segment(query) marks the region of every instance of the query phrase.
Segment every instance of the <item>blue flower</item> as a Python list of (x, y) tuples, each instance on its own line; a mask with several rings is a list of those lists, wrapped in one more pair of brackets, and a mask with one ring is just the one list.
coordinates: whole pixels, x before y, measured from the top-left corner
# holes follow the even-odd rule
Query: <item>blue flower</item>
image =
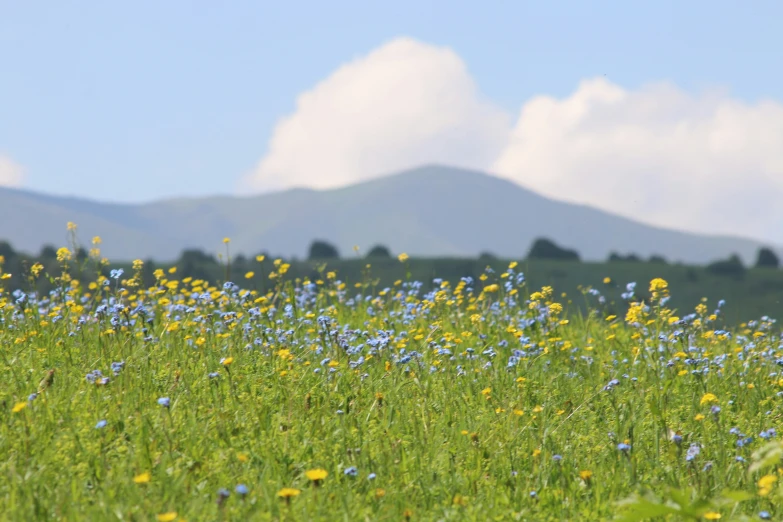
[(166, 397), (162, 397), (157, 400), (158, 404), (162, 406), (162, 407), (169, 408), (170, 406), (170, 398)]
[(763, 520), (771, 520), (771, 514), (767, 511), (762, 511), (757, 515)]
[(370, 473), (367, 478), (369, 480), (374, 480), (376, 478), (376, 474), (374, 473)]
[(562, 456), (558, 454), (557, 454), (552, 457), (554, 461), (558, 462), (562, 461)]
[(354, 466), (350, 466), (352, 467), (349, 467), (344, 470), (344, 474), (347, 476), (354, 477), (358, 476), (358, 469)]
[(240, 484), (236, 486), (235, 491), (238, 495), (244, 496), (248, 494), (249, 490), (245, 484)]
[(95, 427), (97, 429), (101, 429), (105, 427), (108, 424), (106, 420), (99, 420)]
[(631, 445), (624, 443), (620, 443), (617, 445), (617, 449), (622, 452), (626, 453), (631, 450)]

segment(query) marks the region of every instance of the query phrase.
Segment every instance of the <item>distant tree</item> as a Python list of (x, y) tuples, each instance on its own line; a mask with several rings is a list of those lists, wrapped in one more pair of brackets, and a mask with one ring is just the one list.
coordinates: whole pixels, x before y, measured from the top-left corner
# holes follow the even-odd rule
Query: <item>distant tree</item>
[(666, 259), (662, 256), (658, 255), (652, 255), (649, 259), (649, 263), (658, 264), (668, 264)]
[(206, 253), (199, 249), (192, 248), (183, 250), (180, 256), (179, 263), (184, 264), (188, 262), (195, 264), (216, 264), (217, 262), (216, 258), (212, 255)]
[(631, 253), (626, 256), (621, 255), (615, 252), (611, 252), (608, 261), (611, 262), (637, 262), (641, 261), (640, 257), (635, 254)]
[(386, 247), (382, 245), (375, 245), (370, 249), (366, 255), (367, 258), (391, 258), (391, 254), (390, 250)]
[(56, 259), (57, 253), (57, 249), (50, 245), (44, 245), (41, 249), (38, 255), (38, 259), (43, 261)]
[(15, 258), (17, 254), (9, 242), (5, 241), (0, 241), (0, 256), (3, 256), (7, 263), (11, 258)]
[(579, 254), (574, 250), (562, 248), (549, 239), (543, 238), (539, 238), (534, 241), (528, 254), (528, 258), (533, 259), (568, 260), (579, 261)]
[(746, 270), (741, 259), (737, 254), (733, 254), (728, 259), (715, 261), (707, 265), (706, 270), (711, 273), (716, 275), (736, 277), (738, 278), (743, 276)]
[(765, 247), (759, 248), (757, 260), (755, 266), (761, 268), (778, 268), (780, 264), (780, 260), (772, 249)]
[(83, 262), (84, 261), (88, 258), (88, 254), (87, 250), (83, 247), (82, 248), (81, 246), (77, 248), (76, 254), (76, 258), (79, 262)]
[(38, 257), (42, 260), (56, 259), (57, 252), (56, 248), (50, 245), (46, 245), (42, 247)]
[(494, 254), (490, 252), (481, 252), (478, 258), (481, 261), (490, 262), (499, 260), (498, 259), (498, 257)]
[(310, 247), (308, 259), (312, 260), (321, 259), (339, 259), (339, 253), (336, 247), (326, 241), (320, 240), (314, 240)]

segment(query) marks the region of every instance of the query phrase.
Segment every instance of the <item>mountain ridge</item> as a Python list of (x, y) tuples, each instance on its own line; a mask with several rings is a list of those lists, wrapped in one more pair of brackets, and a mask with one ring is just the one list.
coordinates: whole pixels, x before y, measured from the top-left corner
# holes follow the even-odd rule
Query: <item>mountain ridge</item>
[(45, 244), (66, 245), (65, 223), (69, 221), (77, 222), (82, 243), (97, 235), (104, 239), (103, 252), (111, 259), (151, 258), (162, 261), (175, 259), (186, 248), (197, 248), (210, 252), (222, 250), (222, 237), (231, 237), (231, 252), (250, 255), (263, 251), (278, 255), (304, 257), (311, 241), (319, 238), (336, 244), (343, 255), (350, 254), (354, 244), (366, 251), (375, 244), (384, 244), (395, 252), (406, 251), (409, 255), (471, 257), (486, 251), (504, 257), (523, 258), (535, 237), (547, 237), (567, 247), (576, 249), (586, 260), (605, 260), (610, 250), (644, 256), (659, 254), (673, 261), (704, 263), (737, 252), (747, 263), (761, 246), (780, 247), (752, 239), (720, 235), (705, 235), (653, 226), (585, 205), (551, 199), (503, 178), (477, 171), (438, 165), (426, 165), (344, 187), (320, 190), (301, 187), (258, 195), (166, 198), (143, 203), (110, 203), (73, 196), (60, 196), (19, 189), (0, 188), (0, 239), (7, 239), (17, 249), (35, 253)]

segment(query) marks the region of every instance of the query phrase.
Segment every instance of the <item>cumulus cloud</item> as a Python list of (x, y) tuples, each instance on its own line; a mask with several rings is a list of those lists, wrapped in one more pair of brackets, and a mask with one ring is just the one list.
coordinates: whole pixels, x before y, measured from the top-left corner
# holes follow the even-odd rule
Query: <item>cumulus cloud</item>
[(240, 185), (243, 191), (264, 191), (298, 186), (333, 188), (427, 163), (441, 163), (484, 170), (517, 182), (552, 198), (587, 204), (656, 225), (707, 233), (731, 234), (783, 242), (783, 206), (777, 204), (783, 197), (783, 104), (770, 100), (745, 103), (720, 90), (689, 95), (672, 84), (660, 83), (629, 90), (601, 78), (584, 80), (566, 97), (539, 96), (525, 101), (516, 119), (482, 98), (463, 61), (451, 49), (429, 45), (409, 38), (399, 38), (343, 66), (298, 98), (295, 110), (276, 125), (265, 156)]
[(475, 84), (461, 58), (448, 48), (429, 45), (409, 38), (399, 38), (339, 68), (327, 78), (298, 98), (295, 111), (277, 124), (269, 144), (269, 152), (242, 184), (243, 189), (266, 190), (294, 186), (325, 188), (335, 187), (427, 163), (446, 163), (483, 169), (492, 163), (505, 145), (511, 121), (506, 113), (480, 98)]
[(761, 101), (753, 104), (743, 103), (720, 91), (690, 95), (669, 84), (657, 84), (630, 91), (601, 78), (582, 82), (571, 95), (563, 99), (541, 96), (525, 103), (506, 147), (492, 166), (493, 171), (551, 197), (589, 204), (658, 225), (710, 233), (716, 232), (780, 240), (783, 209), (778, 203), (783, 195), (783, 105), (774, 101)]
[(0, 186), (20, 186), (22, 183), (24, 172), (23, 168), (8, 157), (4, 155), (0, 154)]

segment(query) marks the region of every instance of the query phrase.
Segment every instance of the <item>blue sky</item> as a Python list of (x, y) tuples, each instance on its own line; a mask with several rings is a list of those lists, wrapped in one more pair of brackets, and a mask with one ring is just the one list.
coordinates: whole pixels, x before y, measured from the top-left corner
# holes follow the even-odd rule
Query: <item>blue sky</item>
[[(562, 100), (576, 93), (582, 81), (601, 77), (627, 93), (643, 92), (648, 85), (666, 82), (697, 106), (703, 93), (718, 88), (725, 99), (752, 107), (765, 100), (783, 100), (783, 68), (779, 67), (783, 3), (774, 1), (743, 4), (728, 1), (654, 2), (428, 2), (403, 0), (394, 2), (282, 2), (54, 2), (40, 4), (0, 1), (0, 154), (24, 171), (22, 188), (117, 201), (139, 201), (165, 197), (237, 192), (240, 181), (266, 157), (279, 120), (297, 112), (297, 96), (314, 89), (343, 65), (363, 57), (401, 37), (453, 52), (463, 63), (479, 97), (506, 113), (511, 126), (529, 100), (541, 94)], [(446, 161), (449, 156), (435, 154), (433, 159)], [(606, 201), (586, 201), (606, 207)]]

